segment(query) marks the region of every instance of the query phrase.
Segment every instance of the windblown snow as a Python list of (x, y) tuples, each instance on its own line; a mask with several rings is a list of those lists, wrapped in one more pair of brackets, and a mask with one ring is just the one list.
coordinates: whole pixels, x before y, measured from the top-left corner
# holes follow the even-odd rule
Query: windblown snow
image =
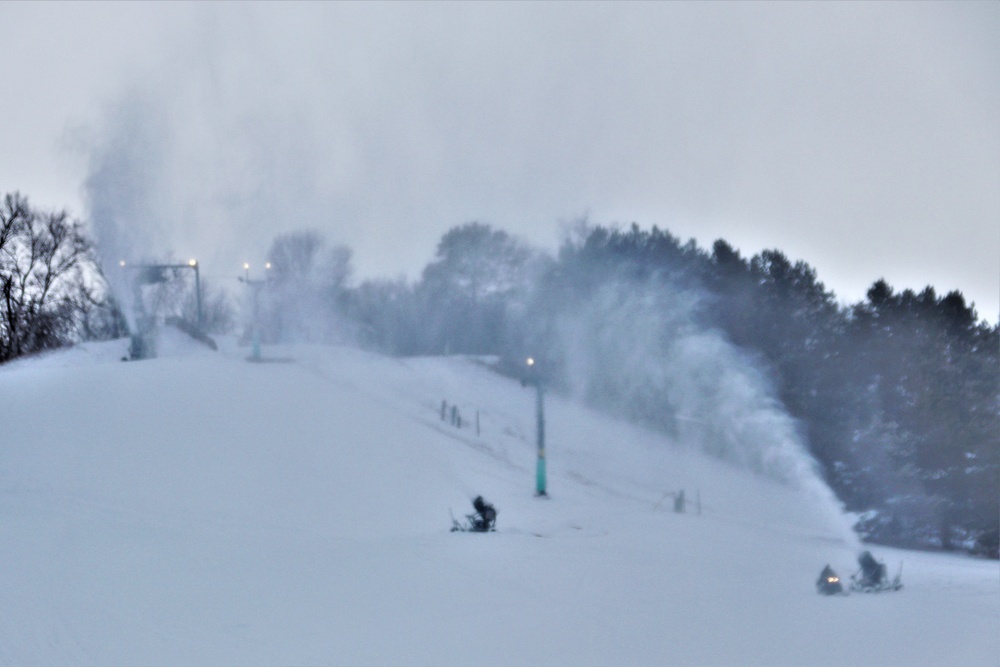
[[(156, 359), (122, 364), (128, 341), (92, 344), (0, 367), (0, 664), (347, 665), (1000, 665), (1000, 565), (995, 561), (867, 546), (895, 573), (902, 563), (905, 588), (901, 592), (828, 598), (816, 595), (813, 581), (827, 562), (845, 579), (855, 570), (859, 546), (825, 497), (759, 477), (671, 443), (665, 438), (548, 394), (546, 403), (548, 499), (534, 498), (535, 408), (533, 391), (469, 358), (392, 359), (341, 347), (297, 346), (264, 351), (273, 363), (247, 363), (247, 350), (225, 340), (216, 353), (165, 329)], [(480, 493), (498, 509), (497, 533), (452, 533), (450, 511), (460, 520)], [(461, 411), (462, 429), (441, 418), (442, 400)], [(685, 492), (685, 513), (674, 512), (674, 493)]]

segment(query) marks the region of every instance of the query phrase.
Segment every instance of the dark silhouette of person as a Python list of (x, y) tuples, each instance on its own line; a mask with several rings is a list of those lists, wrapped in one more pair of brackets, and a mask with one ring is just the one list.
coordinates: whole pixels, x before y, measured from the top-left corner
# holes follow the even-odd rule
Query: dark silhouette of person
[(479, 532), (487, 532), (493, 528), (496, 518), (496, 509), (490, 504), (485, 502), (482, 496), (478, 496), (474, 499), (473, 504), (476, 514), (473, 524), (472, 529)]
[(861, 584), (866, 587), (877, 587), (886, 579), (886, 569), (885, 565), (877, 561), (869, 551), (865, 551), (859, 556), (858, 560), (862, 573), (862, 577)]

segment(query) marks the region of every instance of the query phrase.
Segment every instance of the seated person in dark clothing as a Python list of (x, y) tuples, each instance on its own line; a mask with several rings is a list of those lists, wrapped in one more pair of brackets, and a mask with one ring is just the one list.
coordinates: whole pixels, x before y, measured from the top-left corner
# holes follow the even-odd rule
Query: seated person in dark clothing
[(482, 532), (486, 532), (492, 529), (496, 519), (496, 511), (494, 507), (483, 500), (482, 496), (478, 496), (473, 500), (473, 505), (477, 513), (473, 520), (472, 530)]
[(886, 569), (885, 565), (877, 561), (869, 551), (864, 551), (859, 557), (858, 561), (862, 571), (861, 585), (868, 587), (875, 587), (880, 585), (886, 578)]

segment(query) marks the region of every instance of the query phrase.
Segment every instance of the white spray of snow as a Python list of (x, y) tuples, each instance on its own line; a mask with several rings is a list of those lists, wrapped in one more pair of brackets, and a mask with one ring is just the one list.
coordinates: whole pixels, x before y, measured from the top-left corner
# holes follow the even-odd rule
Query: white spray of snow
[[(741, 467), (797, 487), (817, 497), (828, 510), (828, 522), (838, 527), (844, 539), (855, 545), (858, 540), (851, 527), (854, 521), (820, 476), (816, 461), (810, 456), (795, 421), (785, 411), (758, 365), (746, 354), (727, 341), (720, 332), (699, 327), (694, 316), (700, 296), (694, 291), (632, 283), (607, 284), (562, 322), (562, 332), (568, 354), (567, 365), (576, 396), (592, 404), (612, 408), (644, 423), (668, 430), (677, 444), (732, 462)], [(664, 401), (670, 407), (664, 414)]]

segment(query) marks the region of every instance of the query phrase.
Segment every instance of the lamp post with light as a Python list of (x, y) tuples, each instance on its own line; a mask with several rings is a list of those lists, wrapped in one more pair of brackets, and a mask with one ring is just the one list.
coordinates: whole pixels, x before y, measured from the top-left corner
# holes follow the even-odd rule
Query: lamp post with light
[(204, 321), (202, 303), (202, 297), (200, 285), (200, 266), (196, 259), (192, 259), (188, 263), (195, 271), (196, 308), (197, 312), (197, 325), (199, 330), (204, 330)]
[[(251, 339), (252, 351), (251, 360), (256, 361), (261, 361), (261, 337), (259, 323), (259, 295), (260, 289), (267, 283), (266, 278), (263, 280), (251, 280), (249, 276), (250, 263), (244, 263), (243, 266), (245, 272), (245, 276), (238, 279), (253, 290), (253, 309)], [(271, 269), (271, 262), (265, 262), (265, 270)]]
[(163, 282), (164, 278), (160, 272), (169, 269), (193, 269), (195, 274), (196, 318), (196, 322), (199, 329), (203, 327), (204, 322), (202, 304), (202, 297), (200, 285), (200, 267), (197, 259), (190, 259), (187, 264), (151, 264), (147, 263), (133, 264), (128, 264), (123, 260), (119, 262), (119, 266), (124, 269), (138, 270), (143, 272), (140, 276), (140, 283), (152, 283)]
[(135, 300), (133, 306), (136, 311), (137, 326), (141, 330), (133, 333), (133, 358), (144, 358), (148, 356), (153, 356), (151, 339), (149, 334), (153, 326), (151, 316), (143, 312), (144, 308), (142, 303), (141, 286), (166, 282), (168, 278), (166, 272), (173, 269), (175, 277), (177, 269), (193, 269), (195, 273), (196, 319), (196, 326), (198, 331), (202, 331), (204, 323), (200, 282), (200, 269), (198, 261), (192, 258), (187, 264), (143, 263), (131, 264), (122, 259), (118, 264), (122, 269), (136, 272), (134, 280)]
[(536, 389), (536, 418), (537, 440), (536, 485), (536, 497), (547, 497), (546, 482), (545, 435), (544, 400), (544, 389), (542, 377), (535, 359), (530, 357), (526, 359), (527, 373), (526, 377), (523, 381), (524, 385), (533, 384)]

